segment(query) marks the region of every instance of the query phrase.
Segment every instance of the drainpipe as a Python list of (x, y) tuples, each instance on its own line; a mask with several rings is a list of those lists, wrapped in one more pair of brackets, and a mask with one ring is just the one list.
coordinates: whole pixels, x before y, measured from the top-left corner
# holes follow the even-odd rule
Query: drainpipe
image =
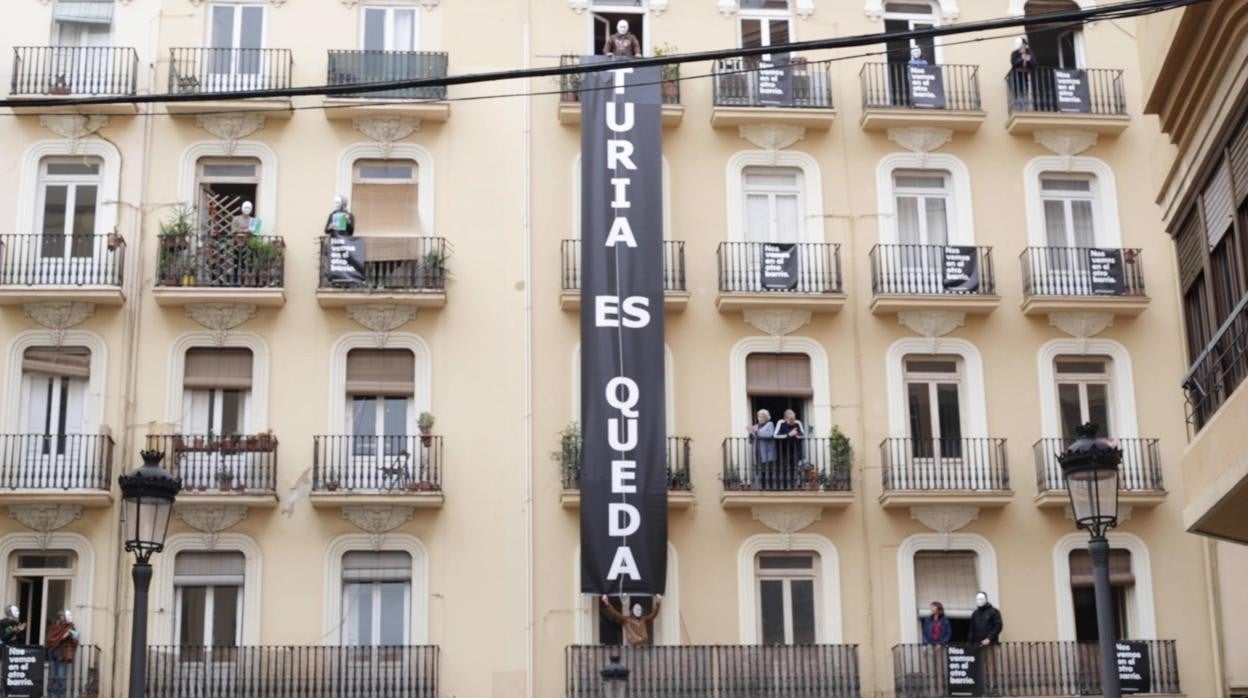
[(1206, 599), (1210, 624), (1214, 688), (1215, 696), (1227, 696), (1226, 680), (1227, 672), (1224, 663), (1223, 628), (1221, 612), (1222, 608), (1219, 579), (1219, 567), (1217, 553), (1217, 540), (1205, 537), (1203, 541), (1202, 549), (1205, 572)]
[[(525, 85), (523, 128), (523, 210), (522, 217), (523, 239), (523, 272), (524, 356), (523, 383), (525, 452), (525, 492), (524, 497), (525, 529), (526, 655), (526, 698), (535, 698), (535, 580), (534, 507), (533, 410), (532, 381), (533, 368), (532, 253), (532, 101), (532, 79), (528, 78)], [(522, 64), (525, 69), (530, 68), (532, 0), (525, 2)]]

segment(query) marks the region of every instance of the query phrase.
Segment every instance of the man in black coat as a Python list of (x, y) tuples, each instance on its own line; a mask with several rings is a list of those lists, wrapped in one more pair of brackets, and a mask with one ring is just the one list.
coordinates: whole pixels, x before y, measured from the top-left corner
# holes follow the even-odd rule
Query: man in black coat
[(981, 591), (976, 596), (976, 603), (977, 607), (971, 616), (969, 625), (968, 642), (985, 646), (1000, 643), (1000, 634), (1003, 629), (1003, 621), (1000, 611), (989, 602), (986, 593)]

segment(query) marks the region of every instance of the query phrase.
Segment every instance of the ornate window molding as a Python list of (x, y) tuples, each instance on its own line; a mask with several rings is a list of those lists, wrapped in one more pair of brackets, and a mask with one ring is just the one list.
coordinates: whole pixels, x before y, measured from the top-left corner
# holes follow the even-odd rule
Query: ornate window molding
[[(435, 235), (436, 223), (434, 214), (435, 192), (434, 159), (432, 153), (421, 145), (410, 143), (388, 143), (384, 152), (378, 143), (357, 143), (346, 148), (339, 157), (335, 183), (336, 189), (334, 193), (348, 198), (348, 209), (354, 206), (351, 196), (354, 164), (359, 159), (405, 159), (415, 161), (417, 166), (417, 194), (418, 215), (421, 235), (430, 236)], [(325, 207), (329, 207), (330, 201), (326, 200)]]
[(907, 537), (898, 548), (898, 583), (899, 603), (898, 610), (902, 643), (911, 644), (919, 643), (921, 639), (917, 623), (918, 613), (915, 596), (914, 555), (921, 550), (970, 550), (976, 553), (977, 576), (981, 590), (987, 594), (991, 603), (1001, 606), (995, 549), (987, 539), (977, 534), (956, 533), (917, 533)]
[[(93, 332), (81, 330), (65, 330), (63, 334), (62, 346), (84, 346), (91, 352), (84, 419), (85, 424), (98, 430), (104, 427), (104, 400), (108, 368), (107, 345), (103, 338)], [(4, 374), (3, 420), (0, 421), (9, 433), (20, 433), (25, 430), (21, 425), (21, 408), (22, 364), (24, 352), (31, 347), (51, 344), (50, 333), (45, 330), (28, 330), (17, 334), (9, 345)]]
[[(1107, 535), (1111, 548), (1125, 549), (1130, 553), (1132, 570), (1134, 578), (1134, 603), (1128, 602), (1128, 612), (1131, 635), (1134, 639), (1146, 640), (1157, 639), (1157, 624), (1151, 575), (1151, 559), (1148, 548), (1142, 539), (1129, 533), (1111, 531)], [(1071, 590), (1069, 556), (1072, 551), (1087, 549), (1088, 537), (1083, 531), (1064, 535), (1053, 547), (1053, 565), (1057, 615), (1058, 641), (1072, 642), (1076, 640), (1073, 597)]]
[(325, 565), (323, 616), (324, 637), (321, 642), (329, 647), (341, 644), (338, 631), (342, 621), (342, 559), (347, 552), (356, 551), (385, 550), (408, 552), (412, 560), (409, 631), (409, 645), (428, 645), (429, 631), (428, 613), (429, 601), (429, 558), (427, 550), (420, 539), (410, 534), (388, 533), (379, 543), (379, 547), (375, 547), (372, 534), (343, 534), (333, 539), (328, 546)]
[(952, 155), (940, 153), (911, 153), (892, 153), (881, 159), (876, 169), (877, 209), (879, 213), (880, 242), (884, 244), (895, 243), (898, 239), (893, 173), (898, 169), (939, 170), (950, 172), (951, 180), (952, 204), (949, 208), (951, 223), (949, 230), (950, 244), (961, 245), (975, 245), (972, 195), (969, 170), (963, 161)]
[[(951, 22), (957, 19), (960, 14), (960, 9), (957, 0), (931, 0), (932, 4), (939, 6), (940, 19), (945, 22)], [(884, 8), (885, 0), (866, 0), (864, 11), (869, 18), (873, 21), (878, 21), (884, 16), (885, 12)]]
[[(665, 342), (664, 347), (665, 391), (665, 413), (666, 428), (668, 435), (676, 435), (675, 387), (676, 379), (673, 354), (669, 346)], [(580, 347), (579, 341), (573, 349), (571, 363), (571, 419), (579, 422), (581, 409), (581, 380)]]
[(1028, 235), (1028, 244), (1034, 246), (1047, 246), (1043, 208), (1040, 192), (1040, 177), (1045, 172), (1090, 174), (1095, 178), (1096, 200), (1094, 211), (1096, 218), (1094, 231), (1098, 245), (1104, 247), (1122, 247), (1122, 236), (1117, 197), (1116, 180), (1112, 168), (1100, 158), (1069, 156), (1042, 156), (1031, 159), (1024, 168), (1024, 196)]
[[(91, 630), (97, 609), (107, 609), (112, 602), (111, 598), (97, 602), (92, 598), (95, 591), (94, 581), (95, 563), (94, 549), (90, 541), (81, 534), (68, 532), (52, 532), (47, 541), (47, 549), (65, 549), (73, 551), (76, 556), (75, 573), (72, 588), (72, 610), (76, 611), (75, 624), (80, 630), (82, 644), (106, 644), (107, 640), (93, 636)], [(22, 532), (8, 534), (0, 538), (0, 563), (7, 571), (9, 559), (13, 552), (20, 550), (42, 550), (40, 538), (48, 534)], [(7, 572), (0, 576), (0, 596), (7, 603), (18, 598), (17, 581)]]
[(252, 352), (253, 360), (251, 402), (249, 421), (250, 431), (259, 433), (268, 428), (270, 353), (267, 343), (259, 334), (248, 332), (230, 332), (222, 338), (215, 332), (197, 331), (183, 333), (175, 338), (171, 345), (169, 360), (166, 411), (166, 418), (171, 425), (180, 425), (183, 407), (185, 356), (189, 349), (199, 347), (244, 347)]
[[(278, 158), (276, 152), (266, 144), (256, 141), (239, 140), (235, 143), (230, 157), (252, 157), (260, 160), (260, 183), (257, 200), (254, 204), (257, 218), (264, 222), (266, 235), (276, 234), (278, 170)], [(196, 169), (199, 159), (206, 157), (221, 157), (221, 141), (201, 141), (192, 144), (183, 151), (179, 166), (178, 201), (192, 205), (199, 199), (196, 190), (197, 173)]]
[[(117, 148), (109, 142), (101, 139), (75, 140), (48, 139), (34, 142), (24, 150), (20, 163), (16, 204), (17, 212), (14, 231), (33, 231), (34, 227), (38, 196), (40, 163), (44, 158), (54, 156), (94, 156), (101, 159), (100, 187), (96, 212), (96, 233), (110, 232), (117, 228), (119, 221), (121, 155)], [(134, 245), (134, 254), (141, 254), (140, 246)]]
[(802, 190), (801, 194), (804, 205), (803, 215), (806, 225), (802, 242), (824, 242), (822, 182), (819, 164), (811, 155), (799, 151), (785, 150), (743, 150), (732, 155), (726, 166), (727, 241), (744, 241), (743, 181), (745, 168), (752, 166), (771, 167), (792, 167), (800, 169), (803, 174)]
[[(667, 565), (666, 588), (660, 613), (654, 621), (654, 644), (668, 646), (682, 645), (680, 607), (679, 564), (675, 546), (669, 541), (667, 545)], [(580, 593), (580, 550), (579, 545), (573, 557), (573, 591), (576, 597), (574, 604), (574, 636), (577, 644), (590, 645), (595, 643), (595, 623), (598, 617), (598, 599), (591, 595)]]
[(209, 547), (204, 535), (197, 533), (182, 533), (169, 536), (163, 552), (154, 558), (154, 579), (153, 590), (156, 603), (152, 611), (155, 622), (151, 623), (151, 645), (176, 645), (174, 630), (174, 571), (176, 555), (181, 552), (192, 551), (236, 551), (242, 553), (245, 559), (241, 637), (243, 645), (257, 645), (260, 641), (262, 562), (261, 549), (254, 539), (246, 535), (235, 533), (217, 533), (214, 547)]
[(823, 346), (813, 338), (798, 336), (770, 337), (755, 336), (743, 338), (733, 346), (729, 356), (730, 424), (732, 434), (744, 436), (748, 427), (753, 421), (746, 391), (746, 359), (750, 353), (774, 353), (778, 351), (806, 354), (810, 359), (811, 375), (813, 395), (811, 412), (806, 421), (821, 433), (827, 434), (832, 426), (832, 416), (828, 356)]
[[(329, 414), (328, 433), (340, 433), (346, 426), (346, 371), (347, 355), (353, 348), (377, 348), (376, 336), (371, 332), (355, 332), (342, 335), (330, 348), (329, 399)], [(428, 345), (418, 334), (398, 332), (389, 335), (386, 348), (411, 350), (414, 356), (415, 366), (415, 389), (412, 416), (432, 408), (432, 356)]]
[(815, 642), (821, 644), (840, 644), (843, 640), (838, 552), (833, 543), (822, 535), (810, 533), (770, 533), (754, 535), (746, 539), (739, 549), (737, 563), (738, 583), (739, 642), (744, 645), (759, 645), (756, 619), (757, 609), (757, 584), (755, 580), (755, 559), (759, 552), (775, 551), (808, 550), (818, 553), (820, 596), (817, 603), (822, 612), (818, 616)]
[(1111, 361), (1111, 376), (1112, 406), (1116, 437), (1129, 438), (1138, 437), (1138, 428), (1131, 356), (1127, 348), (1115, 340), (1101, 339), (1054, 339), (1042, 345), (1037, 355), (1041, 414), (1042, 436), (1049, 438), (1059, 437), (1062, 431), (1060, 426), (1054, 361), (1058, 356), (1090, 354), (1110, 356)]
[[(969, 438), (987, 437), (987, 413), (982, 357), (975, 345), (964, 339), (947, 337), (939, 339), (939, 353), (959, 355), (963, 359), (965, 397), (963, 401), (963, 416), (966, 421), (964, 435)], [(890, 437), (906, 437), (908, 433), (908, 423), (906, 417), (906, 391), (904, 385), (904, 356), (912, 354), (934, 354), (931, 340), (923, 338), (903, 338), (893, 343), (889, 348), (886, 358), (886, 386), (888, 403), (889, 433)]]

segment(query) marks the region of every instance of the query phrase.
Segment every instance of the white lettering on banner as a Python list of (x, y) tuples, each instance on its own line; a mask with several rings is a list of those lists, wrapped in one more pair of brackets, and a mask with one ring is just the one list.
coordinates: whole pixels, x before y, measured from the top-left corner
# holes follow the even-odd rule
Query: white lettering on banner
[(620, 427), (618, 418), (608, 418), (608, 441), (611, 448), (618, 451), (628, 451), (636, 448), (638, 440), (637, 427), (637, 419), (624, 419), (625, 433), (624, 439), (621, 443), (619, 436)]
[(606, 120), (609, 129), (614, 132), (627, 132), (633, 129), (635, 114), (634, 104), (630, 102), (623, 103), (624, 110), (623, 119), (623, 123), (618, 123), (617, 114), (617, 102), (606, 102)]
[[(617, 377), (610, 380), (606, 387), (607, 404), (621, 411), (622, 416), (633, 418), (638, 417), (639, 413), (635, 409), (639, 399), (637, 394), (639, 389), (635, 381), (626, 377)], [(624, 398), (620, 399), (618, 392), (621, 387), (625, 390)]]
[(630, 208), (631, 204), (627, 198), (627, 187), (631, 182), (631, 178), (611, 178), (610, 182), (614, 188), (614, 198), (611, 204), (611, 208)]
[(647, 326), (650, 320), (649, 305), (649, 299), (641, 296), (633, 296), (625, 298), (622, 307), (623, 319), (620, 318), (621, 307), (619, 296), (595, 296), (595, 326), (600, 327), (620, 327), (622, 322), (624, 327), (635, 329)]
[(629, 494), (636, 493), (636, 485), (626, 484), (626, 481), (630, 481), (635, 480), (635, 472), (636, 462), (631, 460), (613, 460), (611, 472), (611, 486), (612, 492)]
[(639, 581), (641, 580), (641, 575), (637, 567), (631, 548), (622, 545), (617, 548), (615, 556), (607, 575), (608, 581), (614, 581), (622, 574)]
[[(640, 525), (640, 514), (635, 506), (625, 503), (610, 503), (608, 508), (610, 521), (609, 536), (627, 536), (636, 532)], [(623, 516), (625, 523), (621, 523), (621, 516)]]
[(607, 169), (614, 171), (622, 162), (625, 168), (636, 171), (637, 167), (631, 159), (634, 151), (634, 147), (632, 143), (628, 141), (616, 140), (607, 140)]
[(613, 69), (614, 91), (615, 94), (623, 94), (625, 85), (624, 76), (633, 73), (633, 68), (621, 68), (619, 69)]
[[(615, 247), (617, 242), (624, 242), (627, 247), (636, 248), (637, 244), (630, 225), (627, 218), (618, 217), (614, 219), (605, 244), (606, 247)], [(626, 201), (624, 208), (630, 207)]]

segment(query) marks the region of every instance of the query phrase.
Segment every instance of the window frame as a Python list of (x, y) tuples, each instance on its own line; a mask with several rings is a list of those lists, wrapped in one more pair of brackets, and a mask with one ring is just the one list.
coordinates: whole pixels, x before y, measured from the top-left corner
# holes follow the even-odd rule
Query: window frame
[[(238, 1), (213, 0), (205, 13), (205, 39), (203, 45), (207, 48), (221, 48), (237, 50), (243, 48), (239, 45), (242, 36), (243, 8), (252, 7), (260, 9), (261, 13), (260, 42), (258, 49), (262, 50), (268, 47), (267, 36), (269, 24), (268, 7), (266, 3), (255, 1), (248, 2)], [(213, 16), (217, 7), (234, 7), (234, 14), (231, 35), (231, 45), (227, 47), (217, 47), (213, 45)], [(236, 67), (232, 61), (230, 74), (233, 75)]]
[[(743, 240), (749, 241), (748, 201), (751, 195), (756, 196), (763, 195), (767, 196), (769, 218), (767, 242), (805, 242), (805, 226), (803, 222), (806, 208), (806, 188), (804, 172), (801, 167), (789, 166), (780, 166), (764, 167), (750, 164), (741, 170), (741, 203)], [(782, 240), (780, 236), (777, 197), (793, 195), (795, 199), (795, 210), (797, 217), (793, 240)], [(774, 174), (783, 171), (791, 171), (795, 176), (795, 184), (791, 187), (779, 185), (751, 185), (749, 180), (751, 171)]]
[[(1105, 390), (1106, 412), (1109, 423), (1100, 425), (1103, 433), (1109, 436), (1117, 435), (1116, 395), (1115, 393), (1113, 360), (1112, 356), (1095, 355), (1079, 356), (1063, 354), (1053, 358), (1054, 390), (1056, 394), (1059, 422), (1058, 427), (1062, 429), (1061, 418), (1061, 403), (1060, 386), (1064, 384), (1078, 386), (1081, 419), (1080, 425), (1090, 420), (1090, 409), (1088, 391), (1089, 385), (1103, 385)], [(1064, 373), (1059, 369), (1062, 361), (1078, 360), (1085, 362), (1095, 361), (1102, 364), (1102, 371), (1098, 373)]]
[[(738, 0), (738, 17), (736, 23), (736, 38), (738, 47), (745, 48), (744, 21), (760, 21), (760, 47), (768, 47), (772, 45), (771, 41), (772, 23), (783, 22), (787, 25), (788, 43), (797, 42), (795, 15), (793, 4), (793, 0), (786, 0), (787, 9), (742, 8)], [(772, 58), (772, 54), (761, 54), (759, 59), (769, 62)]]
[[(762, 581), (782, 581), (783, 622), (785, 639), (783, 645), (790, 646), (795, 645), (793, 633), (794, 610), (792, 602), (792, 581), (810, 580), (812, 593), (812, 610), (814, 617), (811, 624), (817, 641), (822, 618), (821, 587), (819, 576), (821, 562), (819, 552), (811, 550), (796, 550), (786, 551), (764, 550), (755, 554), (754, 569), (756, 636), (761, 644), (763, 636), (763, 606)], [(807, 569), (763, 569), (761, 563), (763, 558), (797, 558), (808, 557), (811, 563)]]
[[(928, 246), (949, 246), (952, 233), (957, 227), (956, 197), (953, 188), (953, 173), (942, 169), (894, 168), (891, 172), (892, 194), (895, 216), (894, 225), (898, 244), (914, 244)], [(903, 197), (913, 197), (916, 201), (919, 225), (919, 237), (921, 241), (917, 243), (902, 243), (902, 231), (900, 211), (900, 202)], [(929, 198), (942, 198), (945, 203), (945, 241), (941, 243), (932, 243), (928, 224), (926, 203)], [(904, 186), (898, 183), (899, 177), (929, 177), (940, 175), (944, 184), (940, 189)]]
[[(968, 419), (966, 370), (962, 356), (957, 354), (941, 354), (927, 355), (907, 354), (902, 357), (902, 386), (905, 393), (907, 438), (916, 443), (920, 438), (912, 433), (913, 416), (910, 411), (909, 389), (912, 384), (925, 384), (928, 389), (929, 418), (933, 427), (932, 440), (939, 441), (944, 439), (939, 426), (939, 418), (938, 385), (953, 383), (957, 388), (959, 423), (959, 440), (967, 439), (967, 427)], [(951, 372), (921, 371), (912, 371), (907, 364), (913, 357), (928, 360), (953, 360), (955, 370)]]
[[(16, 548), (9, 553), (6, 568), (9, 583), (13, 585), (14, 603), (20, 605), (23, 600), (18, 597), (23, 579), (38, 577), (42, 585), (42, 608), (37, 611), (49, 623), (39, 623), (36, 629), (39, 645), (44, 642), (48, 626), (60, 609), (48, 608), (48, 581), (68, 581), (66, 597), (67, 603), (72, 603), (75, 597), (75, 588), (78, 583), (79, 556), (76, 550), (64, 549), (53, 545), (46, 549)], [(70, 559), (70, 564), (65, 567), (23, 567), (20, 563), (20, 556), (29, 554), (46, 555), (54, 552), (66, 554)], [(37, 617), (35, 610), (27, 609), (23, 613), (23, 620), (29, 623)]]
[[(219, 646), (214, 643), (215, 603), (216, 589), (234, 589), (236, 597), (233, 647), (242, 646), (243, 610), (244, 600), (243, 585), (219, 584), (181, 584), (174, 582), (173, 634), (174, 646), (190, 648), (205, 648)], [(184, 591), (187, 588), (205, 588), (203, 631), (204, 636), (200, 644), (185, 644), (180, 636), (182, 627)]]
[[(421, 40), (421, 12), (419, 4), (406, 5), (371, 3), (361, 6), (359, 14), (359, 46), (361, 51), (377, 50), (366, 48), (367, 14), (371, 11), (379, 11), (383, 13), (383, 45), (386, 47), (380, 50), (386, 53), (420, 52)], [(408, 48), (394, 48), (395, 30), (394, 15), (400, 11), (410, 11), (413, 17), (412, 32), (412, 46)]]
[[(89, 263), (95, 258), (98, 236), (105, 232), (102, 211), (102, 197), (104, 193), (104, 161), (98, 156), (79, 157), (50, 155), (40, 159), (38, 167), (33, 228), (37, 237), (40, 264), (70, 263), (74, 260), (85, 260)], [(59, 237), (65, 249), (59, 257), (45, 257), (42, 252), (46, 220), (47, 193), (50, 186), (66, 186), (66, 198), (64, 208), (65, 219)], [(80, 187), (95, 187), (95, 202), (91, 213), (93, 225), (90, 232), (91, 254), (85, 255), (76, 254), (73, 229), (77, 216), (75, 206)], [(81, 164), (88, 161), (96, 167), (96, 172), (75, 174), (53, 174), (48, 171), (50, 164)]]
[[(881, 5), (882, 13), (881, 17), (884, 22), (905, 22), (908, 30), (912, 31), (927, 28), (933, 28), (941, 25), (942, 11), (936, 0), (897, 0), (905, 4), (923, 4), (928, 6), (929, 10), (928, 14), (889, 10), (890, 0), (882, 0)], [(943, 53), (939, 37), (932, 37), (933, 65), (941, 65)], [(907, 40), (908, 48), (923, 48), (915, 37)]]
[[(1079, 248), (1077, 244), (1072, 244), (1075, 240), (1074, 203), (1078, 201), (1090, 201), (1092, 230), (1092, 247), (1108, 247), (1102, 239), (1103, 217), (1102, 200), (1098, 178), (1094, 173), (1084, 172), (1064, 172), (1044, 171), (1039, 174), (1038, 188), (1040, 204), (1040, 213), (1044, 229), (1046, 247), (1053, 247), (1047, 239), (1048, 225), (1048, 216), (1045, 206), (1046, 202), (1061, 202), (1063, 209), (1063, 225), (1067, 244), (1062, 246), (1066, 248)], [(1087, 191), (1046, 189), (1044, 185), (1046, 180), (1053, 181), (1087, 181), (1089, 186)]]

